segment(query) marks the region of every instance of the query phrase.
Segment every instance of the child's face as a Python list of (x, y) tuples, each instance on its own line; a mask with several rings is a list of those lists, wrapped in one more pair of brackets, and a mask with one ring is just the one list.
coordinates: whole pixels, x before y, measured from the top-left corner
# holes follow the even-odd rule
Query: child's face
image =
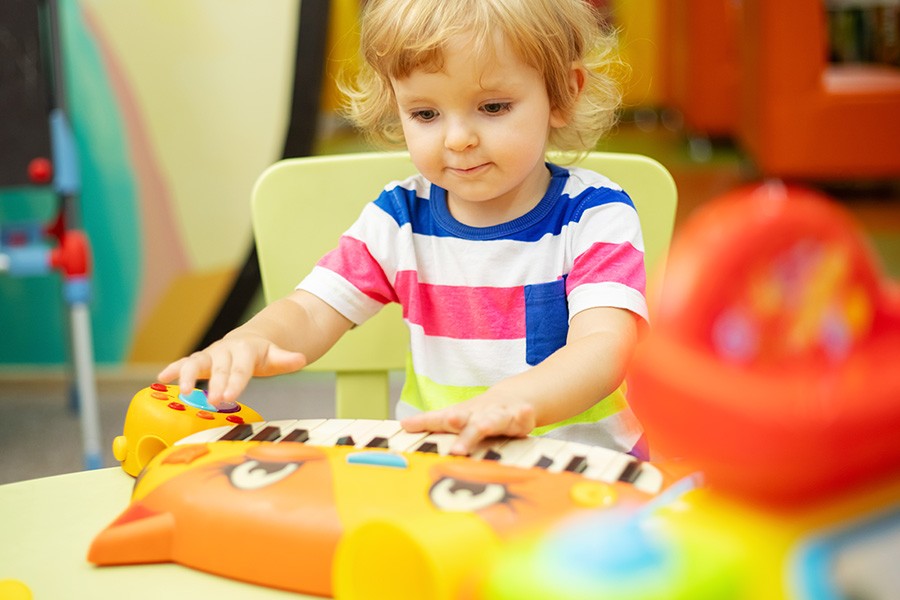
[(550, 105), (544, 82), (538, 71), (522, 62), (502, 39), (497, 42), (495, 56), (476, 56), (466, 38), (456, 38), (445, 48), (443, 69), (435, 73), (420, 68), (407, 77), (392, 80), (407, 146), (416, 167), (430, 181), (448, 190), (448, 203), (452, 215), (463, 223), (474, 226), (488, 226), (508, 221), (524, 214), (539, 202), (547, 188), (550, 176), (544, 164), (544, 155), (550, 128), (563, 126), (566, 122)]

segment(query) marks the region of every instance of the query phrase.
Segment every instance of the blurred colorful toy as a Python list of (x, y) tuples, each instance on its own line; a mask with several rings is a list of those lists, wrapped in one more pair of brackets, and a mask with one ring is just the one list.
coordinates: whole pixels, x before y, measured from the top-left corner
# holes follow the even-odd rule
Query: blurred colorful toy
[(660, 305), (655, 309), (653, 334), (638, 354), (629, 377), (632, 405), (660, 455), (681, 458), (702, 469), (709, 485), (741, 497), (776, 504), (807, 502), (864, 482), (898, 473), (900, 466), (900, 368), (900, 287), (883, 275), (876, 257), (854, 220), (834, 202), (812, 190), (770, 183), (737, 189), (695, 213), (672, 245)]
[(845, 598), (888, 599), (900, 597), (900, 579), (895, 564), (900, 552), (900, 443), (900, 297), (896, 283), (886, 278), (856, 225), (838, 205), (812, 190), (771, 183), (739, 189), (700, 209), (680, 231), (673, 244), (653, 329), (639, 351), (629, 376), (629, 400), (647, 430), (652, 449), (688, 470), (703, 472), (703, 486), (676, 485), (646, 507), (585, 517), (510, 548), (500, 556), (484, 586), (483, 597), (498, 600), (524, 597), (524, 593), (547, 600), (685, 598), (799, 599), (826, 600)]
[(178, 386), (156, 383), (138, 392), (133, 398), (127, 411), (122, 435), (113, 440), (113, 452), (116, 459), (122, 463), (122, 468), (130, 475), (137, 476), (153, 457), (179, 440), (195, 432), (231, 424), (262, 421), (262, 417), (254, 410), (237, 402), (224, 403), (214, 406), (208, 402), (206, 395), (202, 390), (194, 389), (190, 394), (182, 395)]

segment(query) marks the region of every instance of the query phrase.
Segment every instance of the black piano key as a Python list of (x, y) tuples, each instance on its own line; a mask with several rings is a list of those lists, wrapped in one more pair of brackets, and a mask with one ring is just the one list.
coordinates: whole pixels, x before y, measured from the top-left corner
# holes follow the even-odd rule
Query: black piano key
[(306, 429), (295, 429), (279, 441), (286, 442), (306, 442), (309, 438), (309, 431)]
[(587, 458), (584, 456), (577, 455), (572, 457), (568, 464), (564, 467), (564, 471), (576, 473), (583, 473), (586, 469), (588, 465)]
[(494, 449), (489, 449), (483, 456), (483, 460), (491, 460), (496, 461), (501, 459), (502, 455)]
[(220, 439), (222, 441), (241, 441), (246, 439), (253, 434), (253, 429), (251, 425), (247, 423), (243, 423), (235, 426), (224, 434)]
[(419, 452), (428, 453), (438, 453), (438, 445), (433, 442), (423, 442), (415, 451)]
[(550, 467), (554, 461), (550, 458), (544, 455), (542, 455), (540, 459), (536, 462), (534, 466), (536, 467), (545, 469)]
[(389, 446), (388, 438), (380, 436), (376, 436), (365, 445), (366, 448), (388, 448)]
[(633, 484), (637, 479), (641, 472), (641, 461), (635, 460), (628, 463), (625, 468), (619, 476), (617, 480), (624, 482)]
[(277, 440), (281, 436), (281, 432), (279, 428), (275, 426), (266, 426), (250, 439), (249, 441), (261, 441), (265, 442)]
[(348, 435), (339, 437), (336, 441), (336, 446), (354, 446), (355, 442), (352, 436)]

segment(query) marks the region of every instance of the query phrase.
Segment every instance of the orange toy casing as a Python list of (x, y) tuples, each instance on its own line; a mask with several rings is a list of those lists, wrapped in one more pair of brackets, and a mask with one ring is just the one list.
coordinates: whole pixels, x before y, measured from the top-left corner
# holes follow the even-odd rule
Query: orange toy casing
[(295, 442), (216, 441), (173, 446), (158, 454), (138, 477), (130, 506), (93, 540), (87, 559), (98, 565), (130, 564), (171, 561), (219, 575), (288, 590), (344, 598), (457, 598), (471, 591), (488, 559), (505, 541), (573, 516), (611, 506), (634, 507), (653, 497), (628, 484), (593, 481), (571, 472), (557, 472), (420, 452), (405, 453), (340, 446), (316, 446)]
[(847, 213), (815, 191), (775, 183), (738, 189), (697, 212), (673, 243), (660, 305), (655, 310), (654, 333), (639, 350), (629, 376), (631, 406), (644, 425), (654, 450), (669, 458), (680, 458), (704, 472), (710, 485), (740, 497), (772, 503), (798, 503), (883, 476), (900, 467), (900, 446), (894, 441), (900, 428), (900, 369), (900, 298), (897, 286), (882, 275), (876, 258)]

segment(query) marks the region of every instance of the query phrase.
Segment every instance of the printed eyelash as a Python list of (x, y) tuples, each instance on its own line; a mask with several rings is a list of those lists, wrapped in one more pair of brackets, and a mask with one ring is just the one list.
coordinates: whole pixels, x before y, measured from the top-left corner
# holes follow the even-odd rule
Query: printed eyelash
[[(253, 471), (263, 470), (267, 475), (277, 474), (285, 471), (283, 477), (288, 476), (303, 466), (304, 461), (290, 461), (286, 462), (245, 460), (240, 463), (231, 465), (225, 465), (219, 469), (219, 474), (225, 475), (232, 487), (245, 489), (234, 481), (234, 474), (236, 470), (240, 469), (249, 463), (254, 463)], [(282, 479), (278, 478), (276, 481)]]
[[(505, 505), (515, 513), (514, 501), (522, 499), (520, 497), (512, 493), (505, 484), (473, 481), (444, 476), (434, 482), (429, 491), (429, 496), (434, 504), (439, 508), (446, 510), (462, 510), (466, 512), (477, 511), (498, 505)], [(440, 497), (439, 491), (454, 494), (462, 490), (466, 490), (470, 492), (476, 497), (486, 492), (489, 487), (502, 489), (502, 495), (482, 506), (473, 505), (467, 508), (451, 508), (446, 502), (446, 498)]]

